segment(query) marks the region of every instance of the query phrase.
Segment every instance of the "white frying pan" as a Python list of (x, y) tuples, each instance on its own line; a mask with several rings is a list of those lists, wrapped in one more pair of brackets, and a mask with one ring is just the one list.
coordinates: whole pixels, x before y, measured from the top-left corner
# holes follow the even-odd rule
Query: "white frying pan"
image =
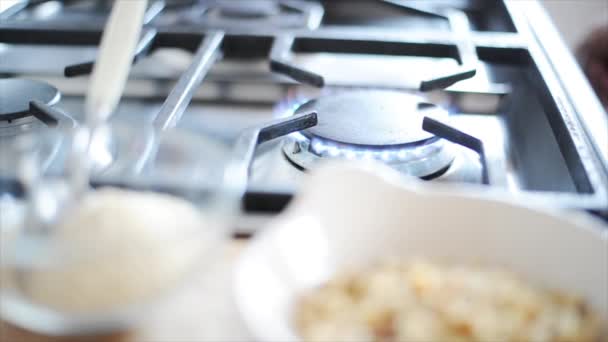
[(256, 339), (268, 341), (298, 341), (291, 324), (292, 305), (299, 294), (326, 281), (335, 271), (366, 265), (389, 256), (409, 257), (418, 256), (451, 260), (464, 263), (481, 262), (506, 268), (546, 287), (580, 294), (608, 320), (608, 228), (597, 220), (581, 213), (560, 213), (499, 199), (490, 191), (474, 187), (428, 184), (406, 179), (384, 166), (366, 167), (339, 163), (326, 165), (312, 173), (291, 206), (248, 246), (237, 264), (234, 287), (235, 298), (242, 317)]

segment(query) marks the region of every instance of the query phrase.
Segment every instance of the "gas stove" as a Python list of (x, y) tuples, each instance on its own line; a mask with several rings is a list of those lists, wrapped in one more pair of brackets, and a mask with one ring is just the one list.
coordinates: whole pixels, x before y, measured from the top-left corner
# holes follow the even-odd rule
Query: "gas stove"
[[(304, 174), (324, 159), (379, 160), (406, 174), (431, 181), (482, 184), (527, 198), (531, 197), (560, 207), (586, 210), (607, 216), (608, 207), (608, 117), (540, 5), (534, 1), (505, 1), (293, 0), (157, 0), (150, 3), (130, 78), (114, 119), (149, 125), (160, 131), (183, 126), (235, 146), (235, 157), (243, 163), (238, 177), (246, 178), (245, 210), (252, 216), (279, 212), (299, 188)], [(97, 0), (29, 0), (5, 6), (0, 17), (0, 138), (3, 144), (24, 131), (48, 130), (57, 125), (76, 125), (83, 120), (83, 98), (111, 1)], [(114, 166), (110, 163), (96, 172), (97, 179), (107, 180)], [(142, 161), (133, 156), (134, 165)]]

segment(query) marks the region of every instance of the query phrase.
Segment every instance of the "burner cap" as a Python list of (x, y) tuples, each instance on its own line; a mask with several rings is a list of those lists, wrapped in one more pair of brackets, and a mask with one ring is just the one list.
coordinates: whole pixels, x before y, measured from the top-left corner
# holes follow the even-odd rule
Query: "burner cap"
[(9, 78), (7, 79), (0, 79), (0, 120), (15, 120), (29, 115), (29, 102), (35, 100), (48, 105), (52, 105), (58, 102), (60, 98), (60, 94), (58, 90), (52, 86), (43, 82), (24, 79)]
[(422, 130), (422, 123), (425, 116), (429, 116), (440, 119), (447, 116), (447, 112), (436, 106), (423, 101), (420, 97), (405, 93), (387, 90), (352, 90), (335, 94), (325, 95), (304, 104), (297, 109), (296, 114), (313, 111), (318, 114), (318, 125), (301, 133), (310, 138), (317, 137), (339, 143), (365, 147), (380, 148), (390, 146), (415, 146), (424, 144), (436, 138), (431, 134)]
[(231, 0), (219, 3), (219, 13), (226, 18), (243, 19), (251, 19), (268, 17), (280, 14), (280, 9), (278, 4), (274, 1), (244, 0)]
[(303, 169), (310, 169), (318, 160), (327, 158), (350, 159), (369, 159), (381, 161), (404, 173), (426, 179), (438, 177), (448, 170), (455, 157), (451, 148), (441, 139), (423, 130), (422, 125), (425, 116), (442, 119), (448, 116), (447, 112), (415, 95), (389, 90), (349, 90), (339, 93), (327, 94), (303, 104), (296, 110), (296, 114), (312, 111), (317, 112), (318, 122), (316, 126), (289, 136), (283, 144), (283, 152), (292, 163)]
[(198, 5), (184, 8), (178, 16), (177, 20), (193, 25), (199, 25), (206, 28), (213, 28), (231, 31), (237, 29), (251, 29), (256, 30), (261, 27), (282, 28), (298, 28), (313, 29), (319, 26), (323, 11), (320, 4), (306, 0), (292, 0), (288, 1), (278, 0), (198, 0)]

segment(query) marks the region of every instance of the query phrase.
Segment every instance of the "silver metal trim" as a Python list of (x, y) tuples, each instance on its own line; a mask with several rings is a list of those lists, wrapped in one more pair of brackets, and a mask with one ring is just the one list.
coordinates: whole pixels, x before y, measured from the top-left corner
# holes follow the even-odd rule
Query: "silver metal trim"
[(205, 37), (194, 56), (191, 64), (181, 77), (167, 98), (163, 106), (154, 121), (155, 128), (163, 130), (175, 127), (191, 100), (196, 90), (208, 72), (215, 61), (219, 49), (224, 37), (224, 32), (212, 32)]

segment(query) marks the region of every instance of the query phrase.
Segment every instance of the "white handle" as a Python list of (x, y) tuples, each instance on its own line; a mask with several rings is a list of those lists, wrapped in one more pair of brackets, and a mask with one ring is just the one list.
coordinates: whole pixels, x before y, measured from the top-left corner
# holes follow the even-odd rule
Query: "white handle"
[(147, 0), (116, 0), (105, 28), (103, 34), (96, 62), (95, 62), (86, 98), (85, 109), (88, 127), (95, 127), (106, 121), (114, 110), (120, 98), (127, 80), (140, 34), (147, 5)]

